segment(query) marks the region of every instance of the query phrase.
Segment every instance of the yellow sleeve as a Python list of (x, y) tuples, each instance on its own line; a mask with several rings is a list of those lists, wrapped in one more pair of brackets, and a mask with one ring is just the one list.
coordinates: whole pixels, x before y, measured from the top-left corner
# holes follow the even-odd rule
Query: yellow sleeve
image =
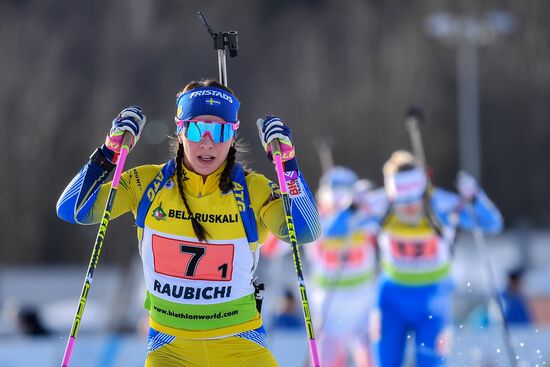
[[(126, 213), (131, 211), (135, 217), (138, 205), (149, 183), (157, 176), (163, 165), (144, 165), (129, 170), (122, 173), (117, 192), (111, 211), (111, 219), (116, 218)], [(101, 220), (105, 206), (111, 187), (111, 181), (102, 185), (100, 189), (96, 200), (91, 211), (90, 223), (97, 223)]]
[(277, 185), (261, 174), (253, 172), (248, 174), (246, 177), (247, 184), (250, 195), (250, 201), (256, 218), (259, 242), (263, 243), (267, 237), (268, 231), (280, 238), (284, 238), (286, 233), (286, 224), (284, 214), (284, 209), (279, 188)]

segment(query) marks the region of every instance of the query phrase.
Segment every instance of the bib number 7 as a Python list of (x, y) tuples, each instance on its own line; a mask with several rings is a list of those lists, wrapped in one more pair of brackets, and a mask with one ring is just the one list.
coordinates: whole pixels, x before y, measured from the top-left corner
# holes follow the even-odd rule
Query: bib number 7
[(223, 281), (230, 281), (232, 277), (234, 250), (234, 244), (215, 244), (201, 243), (171, 239), (153, 234), (152, 245), (155, 272), (175, 277), (196, 280)]

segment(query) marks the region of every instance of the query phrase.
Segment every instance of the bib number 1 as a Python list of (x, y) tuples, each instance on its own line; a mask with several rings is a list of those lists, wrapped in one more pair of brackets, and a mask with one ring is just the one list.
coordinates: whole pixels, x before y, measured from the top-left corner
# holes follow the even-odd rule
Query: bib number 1
[(230, 281), (232, 277), (234, 250), (234, 244), (215, 244), (201, 243), (171, 239), (156, 235), (153, 235), (152, 244), (155, 272), (171, 276), (188, 279), (198, 280), (221, 281)]

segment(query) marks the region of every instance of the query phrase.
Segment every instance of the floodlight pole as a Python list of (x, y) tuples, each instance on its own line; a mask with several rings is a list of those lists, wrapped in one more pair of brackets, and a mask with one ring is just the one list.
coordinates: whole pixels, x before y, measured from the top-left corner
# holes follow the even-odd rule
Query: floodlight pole
[(456, 63), (457, 85), (459, 168), (473, 175), (478, 181), (482, 182), (482, 164), (479, 108), (478, 48), (494, 43), (498, 35), (511, 32), (514, 27), (514, 19), (508, 14), (501, 12), (492, 12), (483, 18), (476, 18), (468, 16), (455, 16), (445, 13), (431, 14), (426, 21), (426, 27), (427, 33), (444, 43), (456, 46)]

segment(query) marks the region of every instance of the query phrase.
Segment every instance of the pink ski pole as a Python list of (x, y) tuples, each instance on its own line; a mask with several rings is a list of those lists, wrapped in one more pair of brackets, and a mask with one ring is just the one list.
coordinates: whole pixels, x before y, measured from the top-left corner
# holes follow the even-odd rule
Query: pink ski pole
[(68, 367), (69, 365), (84, 310), (87, 300), (89, 290), (91, 286), (93, 274), (96, 268), (99, 257), (102, 247), (104, 238), (110, 218), (111, 214), (110, 212), (112, 208), (125, 162), (127, 156), (129, 152), (129, 143), (132, 136), (130, 133), (126, 132), (123, 139), (121, 150), (108, 197), (98, 232), (92, 252), (81, 294), (77, 310), (73, 322), (71, 330), (65, 350), (61, 367)]
[(284, 206), (285, 216), (288, 233), (292, 251), (295, 269), (297, 273), (306, 329), (309, 341), (310, 350), (312, 361), (314, 367), (320, 367), (320, 363), (318, 355), (317, 345), (314, 335), (314, 331), (307, 296), (305, 284), (303, 276), (301, 260), (297, 242), (297, 238), (293, 221), (290, 200), (286, 184), (279, 142), (276, 138), (270, 144), (282, 197)]

